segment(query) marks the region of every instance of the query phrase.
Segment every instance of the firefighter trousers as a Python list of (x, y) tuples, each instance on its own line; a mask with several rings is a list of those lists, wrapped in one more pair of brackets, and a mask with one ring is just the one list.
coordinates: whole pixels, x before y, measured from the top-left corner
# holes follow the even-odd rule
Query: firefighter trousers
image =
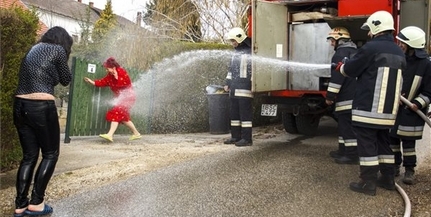
[(341, 151), (343, 151), (343, 155), (344, 155), (348, 157), (358, 157), (357, 146), (357, 142), (355, 134), (354, 135), (351, 119), (351, 112), (348, 112), (344, 113), (339, 113), (337, 114), (338, 124), (339, 146), (341, 146)]
[(232, 138), (239, 140), (244, 139), (252, 143), (252, 119), (253, 115), (252, 106), (252, 98), (248, 98), (242, 97), (244, 98), (230, 98), (231, 105), (230, 107), (231, 129), (231, 134)]
[(379, 169), (382, 176), (394, 177), (395, 170), (394, 157), (393, 153), (390, 147), (390, 142), (389, 129), (377, 129), (354, 126), (353, 129), (356, 135), (358, 146), (358, 152), (360, 163), (360, 179), (367, 181), (375, 181), (377, 180)]
[(396, 137), (390, 137), (390, 146), (394, 154), (395, 158), (395, 165), (399, 165), (403, 164), (404, 167), (416, 167), (417, 158), (415, 150), (416, 140), (411, 140), (395, 138)]

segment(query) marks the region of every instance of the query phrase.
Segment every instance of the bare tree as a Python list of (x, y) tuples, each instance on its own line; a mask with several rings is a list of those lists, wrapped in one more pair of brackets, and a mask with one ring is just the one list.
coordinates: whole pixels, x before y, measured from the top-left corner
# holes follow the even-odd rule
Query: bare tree
[(248, 28), (246, 19), (247, 15), (251, 2), (250, 0), (191, 0), (197, 9), (199, 13), (202, 24), (202, 28), (203, 38), (208, 41), (220, 41), (224, 42), (224, 37), (227, 33), (232, 27), (241, 27), (245, 29)]
[(196, 42), (201, 40), (201, 29), (200, 16), (194, 4), (189, 0), (151, 0), (147, 5), (147, 10), (143, 17), (146, 24), (150, 25), (155, 32), (164, 37), (191, 41)]
[[(144, 14), (144, 22), (160, 35), (165, 37), (174, 38), (179, 38), (194, 41), (213, 41), (224, 42), (224, 37), (229, 30), (233, 27), (241, 27), (247, 29), (246, 20), (250, 4), (250, 0), (153, 0), (146, 4), (147, 11)], [(172, 34), (174, 32), (181, 34)]]

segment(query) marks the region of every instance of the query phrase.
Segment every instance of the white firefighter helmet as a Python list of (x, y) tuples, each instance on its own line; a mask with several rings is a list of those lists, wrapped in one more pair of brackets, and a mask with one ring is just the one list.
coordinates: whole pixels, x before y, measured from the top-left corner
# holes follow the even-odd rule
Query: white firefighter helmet
[(350, 39), (350, 34), (348, 30), (346, 28), (342, 27), (334, 27), (329, 33), (327, 37), (327, 39), (333, 38), (333, 39), (337, 41), (337, 40), (342, 39)]
[(362, 26), (361, 29), (370, 31), (372, 35), (375, 35), (381, 32), (389, 30), (395, 30), (394, 25), (394, 21), (393, 17), (389, 12), (385, 11), (378, 11), (374, 13), (373, 13)]
[(232, 28), (228, 33), (227, 38), (228, 40), (232, 40), (232, 39), (239, 43), (243, 42), (246, 38), (247, 36), (242, 28), (236, 27), (234, 28)]
[(425, 46), (426, 39), (425, 38), (425, 32), (421, 29), (415, 26), (409, 26), (404, 28), (400, 31), (396, 37), (398, 40), (404, 43), (413, 48), (424, 48)]

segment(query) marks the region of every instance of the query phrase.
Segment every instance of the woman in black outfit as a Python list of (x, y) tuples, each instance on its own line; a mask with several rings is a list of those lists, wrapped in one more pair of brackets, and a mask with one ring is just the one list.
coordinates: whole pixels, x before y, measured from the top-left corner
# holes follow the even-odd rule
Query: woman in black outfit
[[(17, 195), (15, 201), (15, 208), (14, 216), (35, 215), (43, 215), (51, 213), (54, 209), (44, 203), (45, 191), (49, 181), (53, 174), (59, 156), (60, 136), (60, 130), (56, 105), (55, 106), (54, 87), (60, 83), (65, 87), (71, 82), (72, 74), (68, 65), (68, 61), (73, 40), (64, 28), (60, 27), (53, 27), (46, 32), (38, 42), (27, 53), (22, 61), (19, 73), (19, 81), (15, 96), (13, 111), (14, 119), (14, 124), (18, 133), (23, 155), (17, 174), (16, 187)], [(28, 193), (40, 152), (42, 153), (42, 159), (36, 171), (34, 178), (34, 183), (30, 199), (28, 197)]]

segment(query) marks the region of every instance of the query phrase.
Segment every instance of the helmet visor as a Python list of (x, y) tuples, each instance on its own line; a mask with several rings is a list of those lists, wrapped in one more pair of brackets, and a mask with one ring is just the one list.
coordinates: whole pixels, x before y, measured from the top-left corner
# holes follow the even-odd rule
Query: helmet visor
[(398, 39), (404, 41), (409, 41), (409, 40), (405, 35), (404, 36), (402, 32), (399, 32), (397, 36), (395, 37)]
[(367, 23), (364, 23), (361, 27), (362, 30), (368, 30), (369, 32), (370, 29)]

